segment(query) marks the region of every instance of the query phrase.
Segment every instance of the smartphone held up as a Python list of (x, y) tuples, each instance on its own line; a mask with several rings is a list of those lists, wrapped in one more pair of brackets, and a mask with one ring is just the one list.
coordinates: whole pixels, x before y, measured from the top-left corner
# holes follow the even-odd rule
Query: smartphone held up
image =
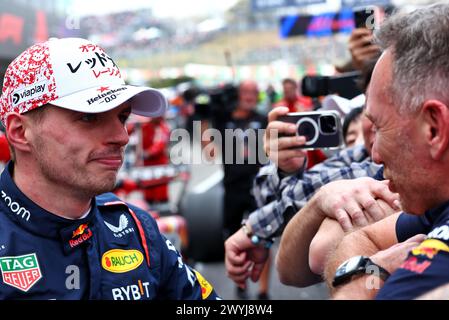
[(384, 13), (383, 9), (377, 6), (371, 5), (370, 6), (358, 7), (354, 8), (353, 10), (355, 25), (356, 28), (365, 28), (370, 30), (374, 30), (379, 28), (382, 21), (384, 17)]
[(296, 131), (296, 135), (306, 137), (306, 143), (300, 148), (308, 150), (319, 149), (332, 149), (339, 148), (343, 142), (341, 120), (339, 114), (334, 111), (316, 111), (312, 112), (290, 113), (277, 119), (280, 121), (296, 124), (297, 129)]

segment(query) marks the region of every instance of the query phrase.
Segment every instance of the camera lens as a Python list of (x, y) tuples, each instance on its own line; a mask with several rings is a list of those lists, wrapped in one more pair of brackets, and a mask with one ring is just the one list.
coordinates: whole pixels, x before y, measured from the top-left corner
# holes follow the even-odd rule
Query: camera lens
[(303, 122), (298, 128), (298, 135), (301, 136), (305, 136), (308, 142), (309, 141), (315, 136), (315, 129), (313, 125), (309, 122)]
[(324, 134), (335, 134), (337, 131), (337, 125), (336, 118), (333, 116), (321, 116), (319, 119), (319, 123), (321, 131)]
[(306, 137), (306, 145), (314, 144), (318, 136), (318, 128), (316, 122), (312, 120), (314, 119), (308, 118), (302, 118), (297, 124), (297, 131), (299, 136), (303, 136)]

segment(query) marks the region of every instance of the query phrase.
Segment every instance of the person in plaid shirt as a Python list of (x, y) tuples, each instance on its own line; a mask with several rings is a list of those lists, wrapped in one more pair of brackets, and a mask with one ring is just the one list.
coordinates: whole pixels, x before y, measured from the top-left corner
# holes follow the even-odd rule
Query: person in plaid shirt
[(272, 238), (281, 234), (284, 227), (291, 217), (302, 208), (318, 189), (329, 182), (344, 179), (352, 179), (362, 177), (374, 177), (382, 179), (382, 166), (375, 164), (369, 157), (373, 140), (372, 124), (364, 117), (363, 129), (365, 145), (358, 145), (341, 151), (333, 157), (305, 171), (306, 163), (305, 151), (298, 149), (290, 149), (294, 146), (299, 146), (305, 143), (304, 137), (286, 137), (278, 139), (269, 135), (270, 130), (278, 130), (279, 134), (293, 134), (296, 129), (295, 125), (290, 126), (275, 120), (280, 116), (287, 114), (289, 109), (280, 107), (270, 112), (265, 144), (266, 151), (272, 161), (260, 170), (255, 180), (253, 190), (259, 209), (251, 213), (243, 223), (243, 227), (228, 239), (225, 244), (226, 256), (225, 263), (229, 277), (244, 288), (248, 276), (248, 265), (252, 264), (250, 275), (253, 281), (257, 280), (269, 254), (269, 248), (273, 242)]

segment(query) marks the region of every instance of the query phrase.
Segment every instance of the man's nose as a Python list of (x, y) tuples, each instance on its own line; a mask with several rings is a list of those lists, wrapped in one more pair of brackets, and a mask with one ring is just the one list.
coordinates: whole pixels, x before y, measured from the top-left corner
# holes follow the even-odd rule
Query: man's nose
[(382, 159), (378, 151), (378, 149), (376, 141), (373, 143), (372, 152), (371, 150), (372, 155), (372, 159), (375, 163), (379, 164), (383, 164)]
[(118, 119), (116, 120), (111, 120), (108, 124), (108, 126), (109, 130), (105, 130), (105, 133), (108, 135), (107, 138), (108, 143), (115, 144), (122, 146), (124, 146), (128, 144), (129, 140), (129, 135), (126, 126)]

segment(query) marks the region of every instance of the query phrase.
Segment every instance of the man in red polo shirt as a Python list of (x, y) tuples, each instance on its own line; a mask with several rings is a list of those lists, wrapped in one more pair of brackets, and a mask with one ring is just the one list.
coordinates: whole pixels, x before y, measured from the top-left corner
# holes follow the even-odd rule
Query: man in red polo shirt
[(313, 104), (311, 99), (303, 96), (299, 95), (298, 89), (298, 85), (296, 81), (290, 78), (287, 78), (282, 81), (283, 89), (283, 99), (274, 105), (274, 107), (284, 106), (289, 108), (289, 112), (294, 112), (309, 111), (313, 110)]

